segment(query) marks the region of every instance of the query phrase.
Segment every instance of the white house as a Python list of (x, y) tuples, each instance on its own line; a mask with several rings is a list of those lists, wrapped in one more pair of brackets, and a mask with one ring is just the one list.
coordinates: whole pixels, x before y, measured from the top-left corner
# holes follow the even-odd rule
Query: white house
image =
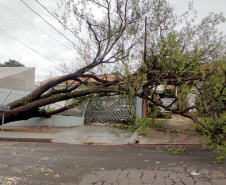
[(35, 68), (33, 67), (0, 67), (0, 88), (5, 89), (15, 90), (24, 91), (31, 91), (37, 88), (37, 86), (35, 86)]

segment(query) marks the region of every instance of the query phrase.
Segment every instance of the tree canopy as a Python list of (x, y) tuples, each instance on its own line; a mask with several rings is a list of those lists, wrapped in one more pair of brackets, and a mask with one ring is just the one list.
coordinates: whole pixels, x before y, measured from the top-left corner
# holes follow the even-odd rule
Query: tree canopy
[(9, 60), (5, 62), (2, 64), (0, 62), (0, 67), (25, 67), (25, 65), (24, 65), (19, 62), (18, 61), (9, 59)]

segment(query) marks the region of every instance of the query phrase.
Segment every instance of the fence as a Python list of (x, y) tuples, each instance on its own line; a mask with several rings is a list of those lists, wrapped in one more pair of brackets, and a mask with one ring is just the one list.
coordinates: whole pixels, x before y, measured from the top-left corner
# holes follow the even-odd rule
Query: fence
[[(132, 96), (116, 95), (118, 96), (101, 97), (93, 99), (91, 99), (76, 107), (72, 109), (60, 113), (60, 115), (72, 116), (79, 119), (81, 118), (85, 118), (86, 122), (95, 121), (105, 122), (110, 121), (119, 121), (126, 120), (130, 119), (134, 115), (137, 110), (136, 109), (136, 98)], [(23, 97), (27, 95), (30, 92), (12, 91), (4, 89), (0, 89), (0, 102), (2, 102), (4, 106), (5, 105), (13, 101)], [(62, 101), (52, 105), (49, 108), (55, 109), (64, 106), (66, 102)], [(75, 119), (75, 123), (77, 121), (78, 123), (77, 119)]]
[(81, 116), (85, 117), (86, 122), (98, 121), (102, 122), (111, 121), (120, 121), (130, 119), (135, 113), (135, 102), (136, 98), (131, 96), (129, 96), (117, 95), (119, 96), (102, 97), (91, 99), (85, 102), (79, 106), (69, 110), (65, 111), (60, 114), (67, 115)]
[(135, 111), (135, 99), (134, 97), (122, 96), (115, 96), (113, 97), (103, 97), (89, 101), (85, 115), (86, 121), (98, 121), (102, 122), (111, 121), (120, 121), (129, 119), (134, 115)]

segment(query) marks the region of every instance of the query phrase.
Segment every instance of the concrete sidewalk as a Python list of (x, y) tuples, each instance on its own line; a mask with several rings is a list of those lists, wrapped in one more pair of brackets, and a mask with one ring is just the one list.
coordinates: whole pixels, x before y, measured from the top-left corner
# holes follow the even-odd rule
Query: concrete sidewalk
[(124, 130), (117, 128), (110, 127), (106, 126), (86, 125), (85, 125), (73, 128), (63, 131), (56, 133), (51, 134), (49, 133), (30, 133), (7, 131), (0, 131), (0, 141), (20, 141), (41, 142), (66, 143), (69, 144), (100, 144), (117, 145), (128, 144), (128, 143), (131, 138), (131, 133), (127, 132)]
[(153, 145), (154, 144), (158, 145), (158, 144), (179, 145), (200, 145), (207, 142), (206, 138), (205, 138), (201, 136), (196, 132), (191, 130), (189, 127), (194, 124), (192, 120), (188, 118), (186, 118), (176, 114), (171, 114), (171, 119), (158, 119), (154, 120), (158, 123), (158, 122), (167, 123), (163, 126), (165, 131), (158, 131), (153, 128), (149, 128), (149, 133), (146, 137), (138, 136), (137, 135), (136, 140), (139, 141), (139, 144), (149, 144)]
[(152, 128), (149, 128), (149, 132), (146, 137), (140, 136), (136, 130), (133, 134), (125, 130), (113, 127), (101, 125), (84, 125), (77, 127), (62, 129), (63, 131), (58, 132), (54, 133), (40, 133), (18, 132), (8, 132), (0, 131), (0, 141), (11, 141), (44, 142), (60, 143), (75, 144), (88, 144), (115, 145), (136, 144), (134, 143), (147, 145), (150, 144), (171, 144), (175, 145), (176, 144), (181, 145), (185, 144), (194, 145), (199, 145), (206, 141), (203, 138), (193, 131), (187, 130), (192, 122), (188, 119), (182, 118), (177, 115), (172, 115), (172, 119), (165, 120), (161, 119), (155, 120), (160, 122), (164, 121), (168, 123), (164, 127), (169, 132), (161, 131), (157, 131)]

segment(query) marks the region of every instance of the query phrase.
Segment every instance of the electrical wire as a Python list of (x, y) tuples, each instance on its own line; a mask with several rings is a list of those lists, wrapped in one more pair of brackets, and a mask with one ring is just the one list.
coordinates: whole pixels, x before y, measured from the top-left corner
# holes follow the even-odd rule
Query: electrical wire
[[(64, 37), (76, 47), (85, 54), (86, 54), (85, 51), (84, 51), (73, 43), (71, 40), (60, 32), (52, 25), (47, 21), (39, 14), (34, 10), (26, 3), (22, 0), (19, 0), (24, 4), (32, 11), (37, 15), (50, 26)], [(113, 67), (110, 63), (109, 66), (111, 66), (113, 69)], [(72, 30), (73, 34), (74, 34), (74, 33)], [(108, 71), (110, 70), (108, 69), (107, 69)], [(59, 21), (58, 18), (57, 20)], [(95, 52), (94, 49), (93, 51)], [(90, 49), (90, 46), (89, 47)]]
[(1, 3), (0, 4), (2, 6), (9, 11), (19, 17), (26, 22), (34, 27), (40, 31), (54, 40), (69, 50), (72, 51), (77, 54), (73, 49), (71, 49), (56, 39), (50, 35), (39, 28), (30, 22), (25, 19), (21, 16), (7, 7)]
[[(94, 51), (95, 54), (97, 52), (89, 46), (91, 45), (89, 45), (80, 38), (77, 36), (76, 35), (71, 29), (66, 26), (68, 25), (66, 25), (52, 13), (43, 5), (37, 0), (35, 0), (39, 5), (43, 7), (46, 11), (58, 21), (67, 29), (75, 36), (77, 37), (75, 38), (77, 38), (87, 46), (93, 51)], [(111, 66), (113, 69), (113, 67), (110, 63), (109, 66)], [(109, 71), (108, 68), (107, 70)]]
[(93, 51), (96, 53), (96, 51), (89, 46), (91, 45), (89, 45), (75, 34), (75, 32), (71, 30), (71, 29), (66, 26), (68, 25), (66, 25), (52, 13), (42, 4), (37, 0), (35, 0), (38, 4), (44, 8), (49, 14), (62, 24), (64, 27), (65, 28), (68, 30), (77, 38), (87, 46)]
[(22, 0), (20, 0), (23, 4), (27, 6), (29, 9), (37, 15), (50, 26), (56, 31), (69, 41), (71, 44), (72, 42), (72, 45), (76, 47), (80, 50), (82, 51), (81, 48), (80, 48), (66, 36), (58, 30), (51, 24), (46, 20), (38, 13), (34, 10), (26, 3)]
[(2, 29), (0, 27), (0, 31), (1, 31), (6, 34), (20, 43), (28, 48), (32, 50), (38, 54), (45, 58), (53, 63), (54, 63), (60, 66), (60, 65), (47, 57), (42, 54), (36, 50), (25, 44), (13, 36), (8, 33)]

